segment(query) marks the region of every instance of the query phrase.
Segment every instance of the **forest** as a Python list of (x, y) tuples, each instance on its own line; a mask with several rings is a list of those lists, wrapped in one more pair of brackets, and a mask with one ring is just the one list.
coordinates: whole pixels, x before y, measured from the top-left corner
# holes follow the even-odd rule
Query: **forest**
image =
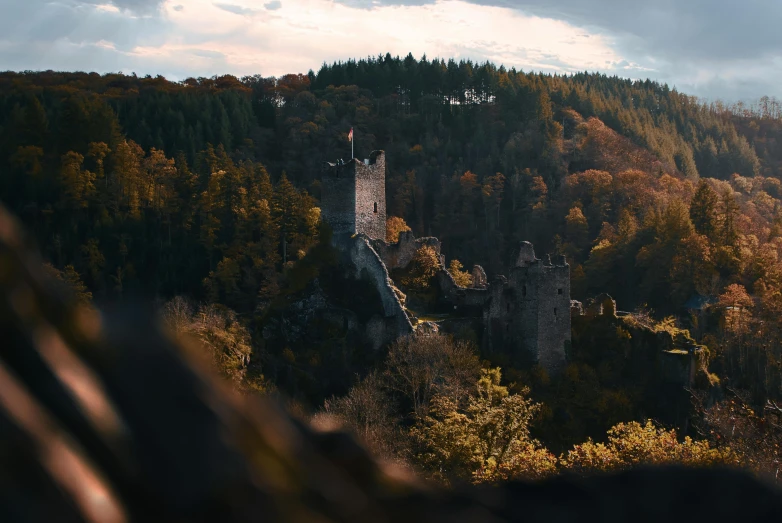
[[(22, 220), (48, 262), (47, 269), (83, 302), (104, 305), (141, 299), (156, 303), (169, 326), (203, 341), (223, 374), (246, 393), (283, 395), (295, 411), (315, 421), (338, 417), (378, 453), (439, 481), (495, 482), (514, 477), (542, 477), (562, 471), (585, 473), (662, 462), (739, 465), (778, 479), (782, 375), (782, 111), (776, 99), (764, 98), (751, 105), (708, 104), (661, 84), (586, 73), (564, 76), (527, 73), (493, 65), (388, 55), (323, 65), (319, 71), (273, 78), (224, 76), (172, 82), (162, 77), (52, 72), (0, 72), (0, 201)], [(438, 236), (455, 277), (462, 266), (483, 265), (489, 275), (506, 273), (519, 241), (533, 241), (538, 252), (567, 256), (574, 300), (608, 292), (628, 318), (584, 339), (565, 375), (551, 379), (538, 369), (518, 369), (484, 358), (470, 340), (441, 336), (400, 339), (382, 355), (362, 354), (344, 340), (316, 340), (305, 347), (270, 343), (262, 333), (272, 319), (315, 276), (327, 281), (335, 263), (319, 207), (321, 164), (350, 157), (349, 129), (353, 128), (356, 155), (363, 158), (376, 148), (386, 150), (388, 211), (396, 231), (409, 227), (418, 236)], [(649, 418), (634, 376), (617, 357), (643, 329), (688, 336), (705, 347), (686, 430)], [(361, 300), (361, 290), (343, 298)]]

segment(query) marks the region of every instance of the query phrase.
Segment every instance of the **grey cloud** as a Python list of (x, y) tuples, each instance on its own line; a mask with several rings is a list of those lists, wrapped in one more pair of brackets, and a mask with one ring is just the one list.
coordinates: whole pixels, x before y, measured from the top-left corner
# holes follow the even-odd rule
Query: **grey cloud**
[(188, 51), (189, 53), (199, 57), (216, 59), (220, 59), (224, 60), (227, 56), (225, 54), (220, 52), (204, 49), (193, 49)]
[[(112, 5), (120, 9), (137, 15), (148, 16), (152, 16), (159, 13), (162, 6), (165, 0), (64, 0), (70, 4), (81, 5), (100, 5), (107, 4)], [(37, 3), (54, 3), (50, 1), (39, 2)]]
[[(604, 68), (637, 78), (652, 77), (689, 93), (732, 100), (754, 98), (764, 94), (782, 96), (782, 38), (776, 37), (782, 24), (782, 1), (774, 0), (537, 0), (466, 0), (479, 5), (509, 7), (526, 14), (563, 20), (596, 35), (602, 35), (621, 57)], [(163, 0), (0, 0), (0, 70), (49, 68), (106, 71), (145, 71), (183, 77), (192, 74), (200, 76), (224, 72), (219, 66), (226, 63), (225, 57), (193, 51), (194, 66), (179, 60), (168, 62), (127, 54), (137, 46), (154, 47), (162, 45), (174, 31), (183, 44), (206, 48), (209, 41), (228, 41), (240, 37), (233, 32), (225, 34), (207, 34), (175, 26), (160, 13)], [(579, 64), (567, 64), (541, 49), (496, 48), (488, 41), (469, 46), (441, 49), (442, 57), (461, 57), (499, 62), (498, 56), (513, 58), (504, 65), (547, 72), (571, 70)], [(238, 15), (272, 16), (264, 12), (280, 8), (281, 0), (259, 0), (250, 8), (223, 1), (215, 6)], [(382, 5), (430, 5), (436, 0), (333, 0), (348, 6), (369, 9)], [(323, 50), (315, 47), (302, 48), (302, 56), (318, 57), (314, 62), (321, 62)], [(107, 2), (119, 8), (121, 12), (110, 12), (94, 8)], [(571, 40), (572, 46), (585, 42), (590, 34), (577, 34)], [(184, 69), (207, 63), (213, 71)], [(259, 50), (267, 48), (273, 43), (256, 39)], [(102, 41), (109, 42), (115, 49), (94, 45)]]
[(514, 56), (517, 60), (512, 64), (504, 64), (508, 67), (513, 66), (521, 70), (532, 70), (547, 73), (553, 73), (574, 72), (581, 69), (563, 60), (557, 55), (549, 53), (537, 48), (531, 48), (507, 46), (502, 46), (490, 41), (474, 42), (469, 45), (457, 45), (447, 46), (448, 57), (467, 58), (479, 63), (487, 61), (498, 63), (498, 53)]
[(23, 48), (15, 46), (7, 51), (0, 41), (0, 70), (26, 70), (93, 71), (102, 74), (121, 71), (127, 74), (134, 72), (141, 76), (148, 74), (154, 75), (161, 74), (171, 80), (181, 80), (191, 76), (198, 77), (208, 77), (218, 74), (225, 74), (229, 67), (224, 55), (205, 50), (182, 51), (182, 59), (190, 55), (201, 59), (194, 63), (189, 59), (157, 61), (148, 57), (125, 53), (112, 49), (91, 45), (76, 45), (58, 42), (52, 46), (39, 43)]
[[(135, 13), (146, 14), (158, 12), (165, 0), (110, 0), (110, 3), (121, 9), (125, 9)], [(103, 3), (101, 2), (93, 2), (96, 3)]]
[(183, 11), (184, 7), (183, 5), (175, 5), (174, 7), (173, 5), (173, 10), (178, 11), (178, 12)]
[[(646, 53), (679, 59), (685, 57), (695, 60), (753, 59), (761, 55), (782, 52), (782, 39), (778, 36), (782, 21), (782, 2), (762, 0), (510, 0), (466, 0), (479, 5), (511, 8), (528, 14), (567, 21), (575, 25), (607, 32), (619, 39), (618, 43), (627, 49), (640, 54)], [(380, 5), (417, 5), (432, 4), (435, 0), (334, 0), (352, 7), (371, 9)]]
[(94, 6), (68, 2), (52, 3), (40, 0), (3, 0), (4, 4), (0, 11), (0, 39), (22, 46), (36, 42), (52, 43), (62, 39), (74, 44), (88, 44), (98, 42), (102, 40), (111, 42), (120, 49), (130, 50), (141, 42), (149, 46), (159, 45), (165, 41), (167, 32), (171, 26), (169, 22), (161, 17), (147, 16), (142, 17), (96, 9)]
[(213, 5), (218, 8), (225, 11), (235, 14), (244, 16), (245, 15), (251, 15), (260, 11), (257, 9), (249, 8), (233, 4), (221, 3), (214, 3)]
[[(672, 83), (695, 70), (710, 71), (718, 75), (727, 67), (757, 67), (772, 58), (782, 56), (782, 39), (779, 35), (782, 24), (782, 1), (768, 0), (465, 0), (478, 5), (512, 8), (525, 14), (562, 20), (607, 37), (610, 45), (631, 62), (642, 66), (640, 77), (648, 77), (649, 69), (653, 69), (656, 79)], [(703, 89), (711, 93), (723, 90), (728, 97), (744, 92), (753, 97), (755, 90), (745, 82), (720, 80), (701, 84), (679, 84), (694, 87), (698, 93)], [(334, 0), (340, 3), (357, 8), (372, 9), (381, 5), (413, 5), (432, 4), (436, 0)], [(779, 94), (780, 72), (769, 69), (757, 84), (769, 89), (766, 94)]]
[(350, 7), (360, 9), (371, 9), (382, 6), (394, 5), (415, 6), (429, 5), (436, 3), (436, 0), (354, 0), (333, 0), (337, 3)]
[(140, 16), (126, 12), (114, 12), (97, 9), (92, 5), (61, 0), (57, 3), (38, 0), (3, 0), (0, 10), (0, 70), (38, 70), (42, 69), (99, 71), (99, 72), (140, 70), (143, 59), (128, 53), (138, 46), (156, 47), (164, 44), (171, 24), (160, 16)]

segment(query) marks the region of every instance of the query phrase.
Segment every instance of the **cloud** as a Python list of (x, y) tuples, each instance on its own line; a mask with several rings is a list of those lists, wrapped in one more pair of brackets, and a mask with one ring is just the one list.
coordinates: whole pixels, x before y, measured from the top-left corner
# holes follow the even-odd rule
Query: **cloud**
[[(773, 59), (782, 56), (782, 39), (778, 36), (782, 23), (782, 2), (763, 0), (556, 0), (465, 0), (477, 5), (509, 8), (519, 13), (563, 21), (588, 31), (587, 38), (597, 34), (610, 40), (613, 48), (631, 62), (647, 64), (640, 71), (654, 70), (658, 80), (690, 87), (697, 92), (725, 89), (726, 97), (743, 92), (752, 97), (762, 89), (771, 89), (767, 93), (779, 93), (782, 73), (768, 69), (759, 75), (753, 73), (747, 80), (728, 79), (723, 72), (728, 69), (740, 68), (754, 70)], [(375, 10), (382, 6), (415, 6), (436, 4), (435, 0), (333, 0), (345, 5), (366, 10)]]
[[(64, 48), (53, 46), (57, 41), (77, 45), (89, 45), (101, 41), (110, 42), (120, 50), (130, 50), (141, 41), (154, 45), (162, 45), (166, 39), (166, 32), (171, 29), (171, 23), (159, 16), (141, 16), (110, 4), (86, 4), (82, 2), (63, 0), (56, 2), (40, 0), (4, 0), (0, 12), (0, 41), (6, 42), (8, 46), (17, 46), (23, 48), (35, 44), (42, 46), (52, 46), (52, 52), (45, 52), (43, 57), (35, 55), (29, 50), (30, 60), (37, 61), (42, 58), (57, 64), (56, 50)], [(0, 62), (4, 61), (0, 54)]]
[(782, 39), (776, 38), (776, 27), (781, 26), (782, 3), (747, 0), (741, 7), (727, 0), (657, 0), (653, 3), (630, 0), (439, 0), (287, 0), (283, 9), (281, 0), (1, 0), (0, 5), (0, 69), (71, 69), (105, 71), (129, 70), (178, 78), (226, 73), (276, 75), (317, 69), (321, 63), (383, 53), (489, 61), (518, 69), (565, 73), (588, 70), (644, 79), (650, 77), (694, 94), (732, 99), (780, 94), (782, 82)]
[[(782, 2), (763, 0), (654, 0), (492, 0), (466, 0), (479, 5), (509, 8), (527, 14), (559, 20), (603, 33), (607, 32), (619, 39), (625, 48), (640, 53), (661, 54), (667, 58), (682, 58), (719, 61), (741, 59), (750, 59), (782, 52), (782, 41), (779, 37), (779, 29), (782, 25)], [(333, 0), (347, 6), (364, 9), (376, 9), (380, 6), (416, 6), (434, 4), (436, 0)]]
[(110, 3), (122, 9), (126, 9), (129, 11), (137, 13), (145, 14), (157, 12), (163, 4), (165, 0), (110, 0)]
[(241, 15), (252, 15), (260, 11), (257, 9), (249, 8), (233, 4), (219, 3), (214, 3), (214, 6), (220, 9), (234, 14)]

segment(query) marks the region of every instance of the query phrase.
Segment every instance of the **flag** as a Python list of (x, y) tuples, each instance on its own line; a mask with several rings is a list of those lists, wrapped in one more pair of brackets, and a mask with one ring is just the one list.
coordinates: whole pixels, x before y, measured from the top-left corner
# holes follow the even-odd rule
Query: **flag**
[(348, 139), (351, 143), (352, 142), (353, 136), (353, 129), (352, 126), (348, 135)]

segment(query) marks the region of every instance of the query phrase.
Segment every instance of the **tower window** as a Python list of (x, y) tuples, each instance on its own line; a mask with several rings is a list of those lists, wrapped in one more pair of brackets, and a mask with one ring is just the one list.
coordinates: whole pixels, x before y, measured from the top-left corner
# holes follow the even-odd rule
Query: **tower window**
[(507, 303), (507, 312), (510, 312), (510, 303)]
[(557, 308), (554, 308), (554, 317), (557, 317)]
[(563, 294), (563, 290), (564, 289), (560, 288), (558, 290), (558, 295), (562, 295)]
[(525, 284), (522, 288), (522, 296), (525, 297), (526, 297), (527, 293), (527, 288)]
[(374, 213), (378, 213), (378, 205), (376, 201), (374, 204)]

